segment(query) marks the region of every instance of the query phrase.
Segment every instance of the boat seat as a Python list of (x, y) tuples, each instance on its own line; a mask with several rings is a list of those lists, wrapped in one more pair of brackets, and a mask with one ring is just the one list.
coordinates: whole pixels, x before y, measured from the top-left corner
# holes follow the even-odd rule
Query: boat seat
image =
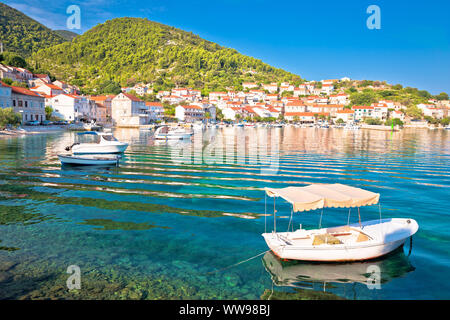
[(365, 234), (361, 232), (360, 232), (356, 240), (356, 242), (362, 242), (370, 240), (370, 238)]
[(321, 234), (317, 235), (314, 236), (313, 245), (330, 244), (342, 244), (342, 242), (337, 238), (330, 234), (326, 233), (325, 234)]

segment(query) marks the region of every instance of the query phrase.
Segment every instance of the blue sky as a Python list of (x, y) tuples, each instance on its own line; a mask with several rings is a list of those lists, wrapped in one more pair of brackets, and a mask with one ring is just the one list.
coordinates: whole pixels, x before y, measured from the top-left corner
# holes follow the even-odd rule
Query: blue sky
[[(81, 7), (81, 33), (100, 23), (113, 18), (126, 16), (146, 18), (192, 32), (221, 45), (234, 48), (244, 54), (252, 56), (272, 65), (297, 74), (309, 80), (320, 80), (347, 76), (353, 79), (385, 80), (394, 84), (398, 83), (427, 90), (434, 94), (442, 92), (450, 93), (450, 21), (448, 17), (450, 10), (450, 0), (411, 1), (401, 0), (394, 1), (364, 0), (329, 1), (299, 0), (292, 1), (200, 0), (185, 1), (175, 0), (90, 0), (84, 1), (68, 0), (50, 1), (43, 6), (40, 0), (1, 0), (5, 3), (21, 11), (52, 29), (65, 29), (67, 17), (66, 10), (69, 5), (76, 4)], [(381, 30), (369, 30), (365, 24), (369, 14), (365, 13), (369, 5), (378, 5), (381, 10)]]

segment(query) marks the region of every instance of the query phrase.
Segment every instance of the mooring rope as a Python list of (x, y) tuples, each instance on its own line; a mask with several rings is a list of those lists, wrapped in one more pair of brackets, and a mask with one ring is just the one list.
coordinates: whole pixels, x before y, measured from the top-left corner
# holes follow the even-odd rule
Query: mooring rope
[(216, 273), (222, 271), (226, 270), (233, 267), (249, 261), (262, 255), (272, 250), (269, 249), (252, 257), (234, 264), (217, 270), (210, 272), (206, 273), (207, 275)]

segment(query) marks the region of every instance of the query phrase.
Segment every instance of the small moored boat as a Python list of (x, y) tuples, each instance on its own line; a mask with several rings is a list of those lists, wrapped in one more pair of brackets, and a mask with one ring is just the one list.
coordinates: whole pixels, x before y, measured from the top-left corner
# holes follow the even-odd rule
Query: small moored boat
[(155, 139), (160, 140), (178, 140), (189, 139), (192, 137), (193, 133), (192, 131), (188, 131), (183, 128), (172, 128), (168, 126), (162, 126), (158, 128), (157, 128), (154, 134)]
[[(273, 198), (280, 197), (292, 204), (291, 218), (287, 232), (276, 232), (276, 211), (274, 205), (274, 232), (262, 234), (268, 246), (274, 254), (283, 259), (309, 261), (360, 261), (372, 259), (388, 254), (403, 245), (407, 239), (415, 234), (419, 227), (415, 220), (406, 218), (381, 219), (381, 206), (380, 208), (380, 219), (363, 222), (360, 221), (359, 207), (378, 204), (380, 195), (366, 190), (340, 184), (314, 184), (304, 187), (290, 187), (279, 189), (265, 188), (266, 195)], [(306, 230), (301, 228), (295, 231), (290, 230), (293, 212), (321, 209), (328, 207), (350, 208), (347, 225), (325, 228)], [(349, 224), (351, 208), (358, 207), (359, 223)]]
[(118, 155), (89, 155), (77, 156), (68, 154), (70, 155), (58, 155), (59, 159), (63, 165), (118, 165), (119, 161), (121, 157)]
[[(89, 131), (85, 132), (81, 132), (77, 134), (77, 142), (65, 148), (66, 151), (71, 151), (75, 154), (109, 154), (120, 153), (124, 152), (127, 148), (129, 144), (118, 141), (110, 132), (104, 132)], [(90, 136), (92, 139), (85, 139)]]

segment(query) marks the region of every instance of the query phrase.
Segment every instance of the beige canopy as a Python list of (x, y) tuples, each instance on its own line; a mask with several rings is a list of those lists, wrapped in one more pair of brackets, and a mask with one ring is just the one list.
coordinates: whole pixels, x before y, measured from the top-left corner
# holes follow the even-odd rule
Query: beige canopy
[(267, 195), (271, 197), (281, 197), (293, 205), (294, 212), (301, 211), (305, 211), (318, 209), (326, 207), (357, 207), (377, 204), (379, 200), (380, 194), (349, 186), (340, 184), (313, 184), (305, 187), (288, 187), (279, 189), (265, 188)]

